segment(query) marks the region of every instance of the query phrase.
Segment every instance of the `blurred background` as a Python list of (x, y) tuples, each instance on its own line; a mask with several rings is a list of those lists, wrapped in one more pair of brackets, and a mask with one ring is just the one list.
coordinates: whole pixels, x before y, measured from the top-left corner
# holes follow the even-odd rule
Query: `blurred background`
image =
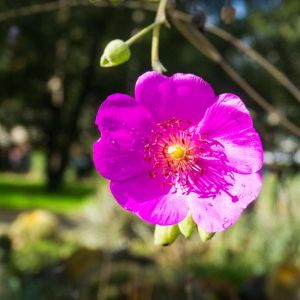
[[(174, 28), (161, 30), (161, 59), (170, 74), (177, 72), (193, 73), (202, 76), (211, 83), (217, 93), (232, 92), (241, 96), (251, 111), (257, 129), (262, 136), (265, 152), (264, 181), (263, 190), (258, 200), (232, 229), (216, 235), (210, 242), (202, 243), (196, 232), (189, 241), (180, 238), (170, 247), (153, 246), (153, 226), (146, 224), (118, 207), (111, 195), (106, 181), (96, 174), (91, 160), (92, 144), (99, 136), (94, 121), (97, 109), (106, 96), (114, 92), (131, 93), (136, 79), (142, 73), (150, 69), (151, 34), (132, 46), (132, 60), (118, 68), (100, 69), (99, 62), (101, 53), (108, 42), (116, 38), (126, 39), (153, 21), (158, 1), (66, 0), (55, 1), (39, 0), (1, 0), (0, 6), (0, 300), (81, 300), (120, 299), (143, 300), (152, 299), (247, 300), (300, 300), (300, 147), (299, 138), (282, 126), (277, 115), (266, 111), (256, 103), (216, 64), (195, 50)], [(204, 13), (208, 26), (219, 26), (239, 38), (248, 46), (257, 50), (274, 66), (283, 71), (296, 86), (300, 87), (300, 0), (232, 1), (237, 12), (235, 22), (227, 26), (219, 19), (220, 12), (226, 1), (177, 0), (177, 7), (192, 16), (199, 16), (202, 23)], [(274, 107), (296, 125), (300, 127), (300, 105), (290, 93), (261, 67), (234, 47), (208, 30), (204, 30), (205, 35), (245, 79)]]

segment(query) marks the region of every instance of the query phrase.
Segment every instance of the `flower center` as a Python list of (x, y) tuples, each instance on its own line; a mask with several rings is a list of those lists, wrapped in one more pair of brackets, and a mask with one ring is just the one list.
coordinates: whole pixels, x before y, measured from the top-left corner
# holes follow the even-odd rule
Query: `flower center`
[(197, 192), (202, 198), (215, 197), (221, 189), (226, 192), (232, 184), (233, 176), (226, 164), (227, 160), (223, 147), (220, 143), (201, 134), (197, 128), (191, 126), (189, 122), (184, 122), (175, 118), (161, 123), (156, 124), (156, 128), (151, 131), (151, 135), (146, 141), (144, 149), (144, 158), (149, 164), (149, 176), (161, 178), (163, 185), (167, 185), (186, 194), (193, 192)]
[(176, 159), (176, 160), (184, 158), (185, 154), (185, 149), (180, 145), (172, 145), (168, 147), (167, 152), (170, 156), (172, 159)]

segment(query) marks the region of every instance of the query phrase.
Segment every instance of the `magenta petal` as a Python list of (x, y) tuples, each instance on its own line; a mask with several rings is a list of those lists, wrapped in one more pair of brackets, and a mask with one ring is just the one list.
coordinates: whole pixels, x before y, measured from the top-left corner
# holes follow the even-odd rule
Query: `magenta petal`
[(261, 178), (257, 171), (261, 168), (263, 161), (263, 153), (260, 139), (254, 128), (250, 115), (243, 103), (236, 95), (226, 94), (215, 97), (213, 90), (202, 78), (187, 74), (176, 74), (170, 78), (155, 72), (147, 72), (138, 79), (135, 90), (135, 99), (125, 94), (115, 94), (107, 98), (100, 107), (95, 121), (101, 133), (101, 137), (94, 145), (94, 162), (99, 173), (111, 180), (111, 190), (118, 203), (124, 208), (134, 213), (144, 220), (153, 224), (166, 225), (179, 224), (190, 212), (198, 225), (208, 232), (216, 232), (224, 230), (236, 222), (245, 208), (256, 198), (261, 188)]
[(135, 95), (137, 102), (147, 107), (155, 119), (160, 122), (174, 118), (185, 121), (188, 121), (194, 124), (198, 123), (204, 115), (207, 108), (215, 102), (215, 97), (214, 92), (209, 84), (201, 78), (197, 76), (189, 74), (176, 74), (171, 77), (164, 76), (156, 72), (148, 72), (140, 76), (136, 84)]
[(101, 138), (94, 144), (93, 157), (96, 168), (100, 174), (109, 179), (114, 180), (123, 180), (137, 175), (147, 171), (148, 166), (144, 159), (144, 150), (145, 140), (149, 134), (152, 127), (152, 121), (151, 117), (147, 111), (143, 106), (137, 104), (134, 99), (126, 95), (120, 94), (114, 94), (106, 99), (100, 107), (97, 115), (96, 122), (101, 132)]
[(156, 178), (155, 179), (146, 174), (124, 181), (112, 181), (110, 186), (112, 193), (120, 205), (124, 208), (138, 215), (142, 219), (153, 224), (168, 225), (176, 224), (184, 219), (188, 212), (188, 206), (184, 196), (179, 193), (173, 193), (170, 191), (170, 187), (163, 187), (161, 180)]
[(199, 126), (201, 132), (204, 136), (217, 141), (223, 145), (228, 161), (227, 165), (237, 172), (247, 174), (254, 173), (261, 169), (263, 162), (263, 151), (260, 138), (253, 126), (251, 116), (240, 98), (232, 94), (223, 94), (217, 97), (217, 102), (209, 108)]
[[(236, 223), (241, 214), (251, 202), (256, 199), (261, 189), (262, 181), (260, 174), (258, 173), (247, 175), (235, 173), (234, 176), (235, 184), (229, 189), (228, 193), (223, 191), (214, 198), (208, 198), (204, 199), (198, 198), (196, 194), (189, 194), (189, 205), (194, 221), (203, 229), (208, 232), (218, 232), (226, 229)], [(238, 197), (236, 199), (231, 197), (230, 195)]]
[(149, 166), (146, 162), (143, 157), (143, 152), (137, 144), (132, 144), (130, 139), (123, 139), (113, 140), (104, 136), (96, 142), (94, 143), (93, 150), (93, 158), (95, 166), (97, 170), (100, 174), (106, 178), (113, 180), (123, 180), (140, 174), (146, 172)]
[(125, 134), (127, 136), (131, 135), (131, 137), (137, 135), (140, 137), (144, 134), (149, 134), (149, 132), (152, 127), (152, 119), (150, 114), (146, 108), (136, 103), (135, 99), (125, 94), (113, 94), (106, 99), (101, 105), (99, 109), (97, 114), (95, 123), (97, 124), (102, 135), (112, 135), (117, 138), (120, 135), (122, 138)]

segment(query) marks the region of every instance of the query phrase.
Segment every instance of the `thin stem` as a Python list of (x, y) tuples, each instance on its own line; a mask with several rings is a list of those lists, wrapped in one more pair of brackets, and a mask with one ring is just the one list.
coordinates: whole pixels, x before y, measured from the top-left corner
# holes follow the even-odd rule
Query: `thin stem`
[(151, 59), (152, 69), (158, 72), (162, 73), (166, 71), (165, 67), (161, 64), (159, 57), (159, 47), (160, 29), (161, 25), (166, 22), (166, 17), (165, 13), (168, 2), (168, 0), (161, 0), (159, 4), (156, 16), (156, 22), (160, 22), (160, 25), (154, 28), (153, 33), (152, 40)]
[(156, 30), (154, 29), (161, 26), (160, 25), (164, 22), (158, 21), (155, 22), (149, 25), (131, 37), (126, 41), (126, 43), (129, 47), (130, 46), (134, 43), (139, 39), (152, 30)]
[(168, 2), (168, 0), (161, 0), (159, 4), (156, 16), (156, 21), (164, 21), (166, 20), (166, 16), (165, 13)]
[(228, 32), (218, 27), (214, 26), (210, 26), (205, 29), (210, 32), (227, 41), (246, 55), (252, 59), (256, 62), (287, 89), (297, 100), (300, 104), (300, 90), (291, 82), (287, 76), (273, 65), (260, 54), (252, 48), (246, 45), (239, 39), (234, 36)]
[[(300, 91), (294, 83), (288, 78), (286, 74), (285, 74), (273, 65), (259, 53), (254, 49), (246, 45), (239, 39), (234, 36), (228, 32), (216, 26), (206, 26), (206, 31), (216, 35), (224, 40), (228, 41), (230, 43), (235, 47), (241, 51), (246, 55), (256, 62), (270, 74), (274, 78), (280, 83), (295, 97), (298, 102), (300, 102)], [(187, 14), (177, 10), (172, 13), (172, 17), (182, 21), (185, 23), (190, 23), (192, 18)]]
[(160, 31), (160, 27), (161, 26), (157, 27), (153, 30), (152, 44), (151, 55), (151, 61), (152, 69), (156, 71), (161, 73), (166, 72), (166, 68), (164, 67), (160, 61), (159, 56), (159, 41)]
[[(35, 4), (14, 9), (7, 10), (0, 13), (0, 23), (3, 22), (20, 17), (24, 17), (58, 10), (59, 8), (59, 2), (55, 1), (39, 4)], [(94, 3), (91, 3), (85, 0), (67, 0), (64, 5), (73, 8), (80, 7), (90, 7), (103, 8), (108, 7), (117, 8), (121, 6), (119, 5), (114, 5), (107, 1), (101, 0)], [(132, 0), (128, 0), (120, 5), (125, 8), (134, 9), (141, 9), (155, 12), (158, 4), (152, 3), (148, 3), (142, 2), (138, 0), (136, 1)]]
[(171, 20), (174, 25), (183, 36), (196, 48), (210, 59), (219, 65), (240, 87), (259, 105), (266, 111), (271, 114), (276, 115), (282, 125), (296, 136), (300, 137), (300, 129), (297, 125), (292, 122), (282, 113), (275, 108), (262, 97), (244, 78), (239, 75), (223, 57), (219, 51), (205, 38), (203, 34), (195, 29), (189, 27), (181, 21), (175, 17), (171, 15)]

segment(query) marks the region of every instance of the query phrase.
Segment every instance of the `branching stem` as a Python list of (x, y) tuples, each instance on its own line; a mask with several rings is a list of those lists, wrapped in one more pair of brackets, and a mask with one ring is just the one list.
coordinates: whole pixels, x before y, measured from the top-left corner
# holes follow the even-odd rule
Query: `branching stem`
[(177, 18), (177, 14), (171, 16), (171, 20), (174, 25), (178, 30), (193, 46), (205, 55), (210, 59), (216, 63), (240, 86), (253, 100), (267, 112), (276, 116), (283, 126), (295, 135), (300, 137), (300, 128), (295, 124), (288, 119), (282, 112), (275, 108), (252, 87), (244, 78), (239, 75), (229, 63), (225, 60), (221, 54), (205, 36), (200, 32), (194, 28), (193, 28), (187, 23), (183, 22), (181, 18)]

